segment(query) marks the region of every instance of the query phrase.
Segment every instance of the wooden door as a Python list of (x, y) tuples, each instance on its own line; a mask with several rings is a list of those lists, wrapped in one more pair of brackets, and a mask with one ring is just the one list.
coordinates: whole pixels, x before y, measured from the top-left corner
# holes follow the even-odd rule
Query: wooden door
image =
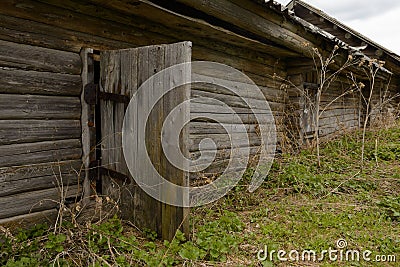
[(314, 139), (316, 132), (316, 121), (318, 114), (316, 114), (316, 96), (318, 88), (318, 84), (305, 83), (304, 86), (303, 106), (302, 123), (302, 127), (303, 137), (306, 142), (312, 141)]
[[(181, 229), (184, 233), (188, 234), (188, 209), (170, 206), (159, 202), (149, 196), (139, 187), (135, 183), (130, 174), (124, 159), (122, 147), (122, 127), (127, 103), (121, 99), (109, 97), (100, 100), (101, 122), (101, 165), (109, 170), (114, 171), (118, 174), (126, 175), (130, 179), (115, 179), (119, 175), (112, 177), (103, 173), (102, 182), (102, 193), (113, 198), (119, 205), (123, 219), (129, 220), (142, 229), (146, 228), (157, 232), (162, 238), (171, 240), (174, 236), (177, 229)], [(159, 71), (179, 63), (190, 62), (191, 58), (191, 42), (186, 42), (166, 45), (159, 45), (130, 49), (105, 51), (100, 54), (100, 92), (126, 96), (130, 99), (142, 83)], [(150, 159), (158, 172), (168, 180), (179, 185), (187, 185), (187, 173), (176, 169), (167, 161), (163, 152), (161, 142), (161, 131), (164, 119), (175, 106), (190, 97), (190, 86), (181, 93), (173, 91), (167, 95), (154, 107), (146, 125), (146, 144)], [(139, 110), (137, 116), (141, 115)]]

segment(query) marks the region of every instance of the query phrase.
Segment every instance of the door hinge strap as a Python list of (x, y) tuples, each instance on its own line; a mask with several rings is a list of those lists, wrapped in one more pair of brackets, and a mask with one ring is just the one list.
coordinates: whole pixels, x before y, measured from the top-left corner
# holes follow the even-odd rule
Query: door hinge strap
[(90, 83), (85, 86), (84, 91), (84, 98), (86, 103), (91, 104), (93, 105), (98, 103), (98, 100), (107, 100), (119, 103), (124, 103), (126, 107), (129, 104), (130, 100), (129, 96), (124, 95), (100, 91), (98, 84)]

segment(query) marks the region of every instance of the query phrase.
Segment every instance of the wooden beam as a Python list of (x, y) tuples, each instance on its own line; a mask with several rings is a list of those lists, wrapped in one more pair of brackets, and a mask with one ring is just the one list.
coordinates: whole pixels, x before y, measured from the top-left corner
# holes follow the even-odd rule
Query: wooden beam
[(80, 120), (0, 120), (0, 145), (35, 142), (48, 141), (79, 138), (81, 134)]
[(82, 83), (79, 75), (62, 74), (56, 73), (32, 71), (4, 68), (0, 68), (0, 93), (11, 94), (31, 94), (52, 95), (75, 96), (79, 96), (82, 90)]
[(6, 145), (0, 146), (0, 166), (2, 167), (15, 166), (48, 162), (49, 162), (78, 159), (81, 157), (81, 146), (80, 139), (73, 139), (69, 140), (51, 141), (32, 143)]
[(63, 201), (62, 197), (67, 198), (79, 196), (81, 189), (79, 185), (74, 185), (76, 186), (67, 187), (63, 189), (59, 188), (54, 188), (41, 190), (37, 191), (18, 194), (4, 197), (0, 197), (0, 206), (2, 207), (0, 210), (0, 219), (2, 219), (38, 211), (48, 210), (59, 206), (61, 201)]
[(81, 61), (79, 55), (74, 53), (33, 46), (13, 43), (11, 42), (0, 40), (0, 66), (11, 67), (29, 70), (45, 71), (59, 73), (80, 74), (81, 68)]
[(2, 94), (0, 98), (0, 120), (3, 119), (79, 119), (81, 114), (81, 108), (80, 99), (77, 97), (51, 96), (27, 95)]

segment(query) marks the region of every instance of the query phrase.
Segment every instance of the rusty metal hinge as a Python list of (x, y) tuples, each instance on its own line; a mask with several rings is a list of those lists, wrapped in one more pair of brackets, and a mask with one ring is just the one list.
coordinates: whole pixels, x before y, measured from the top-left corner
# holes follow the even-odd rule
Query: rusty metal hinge
[(99, 181), (103, 175), (108, 176), (113, 179), (121, 182), (125, 184), (130, 184), (131, 180), (128, 175), (106, 168), (102, 166), (101, 167), (101, 162), (98, 160), (94, 160), (96, 161), (92, 161), (89, 165), (89, 179)]
[(107, 100), (120, 103), (124, 103), (126, 108), (130, 101), (130, 99), (128, 96), (119, 94), (104, 92), (100, 91), (99, 84), (90, 83), (85, 86), (84, 91), (84, 96), (85, 102), (89, 104), (94, 105), (98, 103), (98, 100)]

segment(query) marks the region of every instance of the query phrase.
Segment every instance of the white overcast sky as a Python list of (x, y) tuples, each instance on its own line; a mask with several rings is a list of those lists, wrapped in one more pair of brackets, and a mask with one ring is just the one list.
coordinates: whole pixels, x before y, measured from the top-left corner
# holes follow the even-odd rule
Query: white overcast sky
[[(302, 0), (305, 2), (321, 10), (374, 41), (390, 50), (400, 55), (400, 0)], [(275, 0), (285, 5), (291, 1), (288, 0)]]

